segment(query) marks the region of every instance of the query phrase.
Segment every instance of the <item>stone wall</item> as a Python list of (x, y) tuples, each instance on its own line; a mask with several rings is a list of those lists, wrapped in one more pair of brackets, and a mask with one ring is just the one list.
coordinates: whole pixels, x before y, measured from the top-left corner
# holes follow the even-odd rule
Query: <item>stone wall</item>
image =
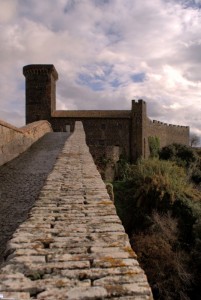
[(187, 126), (182, 126), (169, 124), (154, 120), (152, 121), (148, 119), (147, 120), (147, 137), (150, 136), (155, 136), (159, 137), (160, 141), (160, 146), (161, 148), (167, 145), (169, 145), (173, 143), (179, 143), (185, 145), (189, 145), (189, 127)]
[(20, 129), (13, 126), (5, 122), (0, 120), (0, 166), (16, 157), (27, 149), (36, 141), (46, 133), (52, 131), (51, 126), (47, 121), (40, 121), (32, 123)]
[(128, 238), (118, 217), (114, 206), (107, 193), (105, 186), (97, 170), (85, 141), (85, 137), (81, 121), (75, 125), (75, 131), (68, 139), (52, 171), (49, 175), (36, 203), (30, 213), (29, 219), (21, 224), (8, 245), (8, 258), (0, 273), (0, 291), (4, 296), (19, 299), (61, 300), (66, 299), (72, 300), (87, 299), (122, 299), (126, 300), (133, 299), (138, 300), (153, 299), (145, 274), (139, 265), (135, 254), (130, 246)]

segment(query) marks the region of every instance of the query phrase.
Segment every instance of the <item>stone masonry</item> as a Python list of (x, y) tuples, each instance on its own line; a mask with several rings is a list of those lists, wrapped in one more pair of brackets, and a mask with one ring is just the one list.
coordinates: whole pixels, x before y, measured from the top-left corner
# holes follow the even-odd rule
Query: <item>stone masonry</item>
[(25, 126), (21, 128), (17, 128), (1, 120), (0, 121), (0, 166), (13, 159), (29, 148), (30, 146), (44, 135), (49, 132), (52, 132), (51, 124), (46, 121), (42, 121), (34, 122)]
[(6, 248), (6, 244), (20, 224), (27, 219), (29, 211), (33, 206), (43, 186), (48, 175), (53, 168), (57, 158), (63, 147), (69, 135), (68, 133), (48, 132), (36, 142), (27, 150), (14, 159), (1, 166), (0, 167), (0, 265), (4, 259), (4, 252)]
[(21, 300), (26, 299), (52, 300), (67, 299), (111, 299), (138, 300), (153, 299), (145, 274), (139, 265), (135, 254), (130, 246), (128, 238), (118, 217), (114, 206), (108, 195), (104, 184), (97, 170), (85, 141), (85, 136), (81, 122), (76, 122), (75, 132), (70, 136), (58, 158), (55, 165), (46, 182), (26, 221), (19, 226), (8, 245), (7, 253), (8, 257), (0, 273), (0, 294), (4, 297)]

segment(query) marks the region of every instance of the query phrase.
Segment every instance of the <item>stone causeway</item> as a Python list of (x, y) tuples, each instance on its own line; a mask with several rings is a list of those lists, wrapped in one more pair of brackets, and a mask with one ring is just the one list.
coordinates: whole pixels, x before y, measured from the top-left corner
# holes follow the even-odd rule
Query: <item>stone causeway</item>
[(7, 258), (0, 271), (0, 298), (4, 299), (21, 300), (33, 299), (56, 300), (100, 299), (149, 300), (153, 299), (150, 287), (145, 274), (139, 265), (136, 255), (131, 248), (128, 237), (116, 213), (116, 209), (108, 194), (104, 183), (95, 165), (85, 141), (85, 134), (81, 122), (76, 122), (75, 130), (67, 140), (34, 205), (29, 214), (28, 219), (21, 224), (13, 235), (7, 246)]

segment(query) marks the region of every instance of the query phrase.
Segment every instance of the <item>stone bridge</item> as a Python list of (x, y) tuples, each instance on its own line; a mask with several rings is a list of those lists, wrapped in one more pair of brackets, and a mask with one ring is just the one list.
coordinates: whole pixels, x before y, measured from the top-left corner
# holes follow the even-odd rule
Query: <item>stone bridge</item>
[(50, 300), (81, 299), (134, 299), (138, 300), (153, 299), (147, 279), (139, 265), (135, 254), (130, 246), (128, 238), (116, 213), (115, 207), (108, 195), (103, 181), (97, 170), (85, 141), (85, 134), (81, 122), (77, 122), (74, 133), (67, 139), (62, 150), (59, 154), (52, 170), (49, 174), (27, 218), (19, 226), (8, 243), (0, 273), (0, 298), (17, 300), (30, 299)]

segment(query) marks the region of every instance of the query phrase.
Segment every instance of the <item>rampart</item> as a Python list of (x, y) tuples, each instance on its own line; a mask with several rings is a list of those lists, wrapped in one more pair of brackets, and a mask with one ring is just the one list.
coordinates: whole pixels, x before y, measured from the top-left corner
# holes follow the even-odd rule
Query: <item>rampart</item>
[(20, 154), (26, 150), (36, 141), (46, 133), (52, 131), (51, 126), (47, 121), (40, 121), (32, 123), (22, 128), (17, 128), (5, 122), (0, 120), (0, 166), (16, 157)]
[(147, 118), (147, 138), (150, 136), (155, 136), (159, 137), (160, 142), (160, 146), (161, 148), (172, 143), (177, 143), (187, 145), (189, 145), (189, 128), (188, 126), (184, 126), (169, 124), (165, 123), (155, 120), (151, 121), (151, 120)]
[(114, 206), (108, 195), (104, 184), (97, 170), (85, 141), (85, 137), (81, 121), (75, 125), (75, 131), (68, 139), (52, 171), (49, 175), (37, 201), (31, 211), (27, 220), (21, 224), (8, 245), (6, 262), (0, 273), (0, 290), (4, 297), (11, 297), (15, 299), (38, 299), (42, 300), (69, 299), (73, 300), (86, 299), (134, 299), (139, 300), (152, 299), (152, 294), (145, 275), (138, 263), (135, 254), (130, 246), (128, 238), (118, 217)]

